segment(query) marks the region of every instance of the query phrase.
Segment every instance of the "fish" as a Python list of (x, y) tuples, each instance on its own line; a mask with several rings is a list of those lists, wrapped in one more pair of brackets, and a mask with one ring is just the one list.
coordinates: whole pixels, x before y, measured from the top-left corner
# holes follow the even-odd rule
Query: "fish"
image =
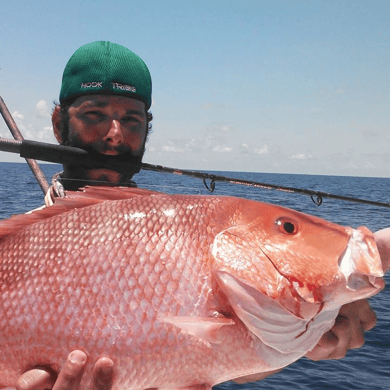
[[(384, 288), (383, 269), (373, 235), (365, 226), (355, 229), (338, 225), (313, 216), (276, 205), (235, 197), (208, 195), (173, 195), (136, 188), (87, 187), (81, 191), (68, 192), (66, 198), (58, 198), (53, 206), (0, 221), (0, 388), (14, 385), (19, 376), (27, 370), (38, 367), (57, 373), (71, 350), (80, 349), (86, 353), (90, 363), (105, 355), (115, 362), (113, 389), (208, 389), (217, 384), (237, 378), (280, 369), (299, 359), (315, 347), (322, 335), (332, 328), (341, 305), (375, 295)], [(86, 388), (92, 378), (92, 363), (86, 369), (81, 388)]]

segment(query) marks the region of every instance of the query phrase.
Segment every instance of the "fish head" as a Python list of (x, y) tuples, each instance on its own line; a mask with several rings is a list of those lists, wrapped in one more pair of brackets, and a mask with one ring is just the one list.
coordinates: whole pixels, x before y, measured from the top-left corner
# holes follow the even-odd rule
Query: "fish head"
[(365, 227), (354, 229), (335, 224), (316, 217), (278, 206), (260, 203), (240, 209), (245, 216), (237, 218), (232, 225), (218, 234), (214, 240), (212, 266), (216, 280), (233, 310), (250, 331), (268, 345), (284, 353), (295, 351), (303, 353), (313, 348), (324, 333), (331, 328), (341, 306), (349, 302), (374, 295), (384, 287), (382, 266), (372, 233)]

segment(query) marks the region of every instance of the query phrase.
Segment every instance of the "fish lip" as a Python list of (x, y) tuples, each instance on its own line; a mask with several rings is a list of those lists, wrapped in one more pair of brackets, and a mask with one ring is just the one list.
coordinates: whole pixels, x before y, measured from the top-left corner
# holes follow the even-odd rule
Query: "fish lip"
[(342, 264), (344, 259), (347, 254), (349, 244), (351, 239), (349, 239), (347, 244), (343, 251), (340, 255), (338, 259), (338, 266), (340, 269), (341, 264)]
[(380, 257), (372, 232), (363, 226), (356, 229), (349, 227), (345, 227), (347, 233), (349, 237), (344, 249), (339, 255), (337, 259), (337, 263), (339, 272), (331, 282), (326, 286), (322, 286), (321, 291), (311, 291), (303, 285), (302, 287), (300, 282), (280, 271), (276, 264), (263, 248), (259, 248), (275, 269), (277, 273), (287, 280), (292, 290), (304, 301), (308, 303), (320, 303), (326, 300), (332, 288), (342, 288), (342, 284), (351, 293), (360, 292), (361, 299), (372, 296), (385, 287), (383, 279), (384, 274)]
[(364, 298), (375, 294), (379, 290), (383, 289), (385, 285), (383, 279), (384, 274), (378, 249), (376, 245), (374, 237), (371, 231), (364, 227), (360, 227), (357, 229), (350, 228), (350, 238), (342, 255), (339, 260), (339, 269), (346, 281), (346, 287), (351, 291), (360, 291)]

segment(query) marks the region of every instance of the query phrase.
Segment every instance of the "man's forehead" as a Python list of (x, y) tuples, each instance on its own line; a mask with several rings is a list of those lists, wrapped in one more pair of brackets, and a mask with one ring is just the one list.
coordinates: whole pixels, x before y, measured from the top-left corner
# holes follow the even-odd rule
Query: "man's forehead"
[(145, 111), (145, 103), (137, 99), (132, 98), (123, 96), (115, 95), (102, 95), (97, 94), (93, 95), (83, 95), (76, 99), (72, 106), (78, 107), (82, 106), (85, 107), (97, 107), (118, 106), (122, 107), (126, 109)]

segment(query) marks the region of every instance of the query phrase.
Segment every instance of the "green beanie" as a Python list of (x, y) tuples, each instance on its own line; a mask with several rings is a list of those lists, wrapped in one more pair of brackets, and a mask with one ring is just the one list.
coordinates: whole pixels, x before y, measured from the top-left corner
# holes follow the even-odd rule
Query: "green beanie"
[(124, 46), (106, 41), (98, 41), (81, 46), (72, 56), (68, 62), (64, 71), (60, 96), (60, 103), (79, 96), (93, 94), (123, 95), (140, 100), (146, 104), (146, 108), (149, 109), (151, 105), (151, 95), (152, 85), (150, 73), (146, 65), (142, 59)]

